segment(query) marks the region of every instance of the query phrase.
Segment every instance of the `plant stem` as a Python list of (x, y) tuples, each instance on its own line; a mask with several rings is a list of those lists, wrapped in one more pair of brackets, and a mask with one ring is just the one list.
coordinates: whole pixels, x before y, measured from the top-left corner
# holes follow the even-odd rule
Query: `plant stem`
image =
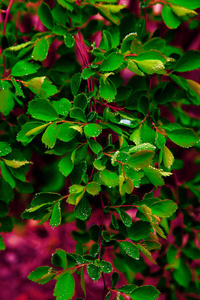
[(105, 208), (103, 201), (102, 194), (100, 194), (101, 204), (102, 204), (101, 211), (101, 228), (100, 243), (99, 250), (98, 259), (100, 259), (101, 253), (102, 239), (103, 224), (104, 222), (104, 206)]

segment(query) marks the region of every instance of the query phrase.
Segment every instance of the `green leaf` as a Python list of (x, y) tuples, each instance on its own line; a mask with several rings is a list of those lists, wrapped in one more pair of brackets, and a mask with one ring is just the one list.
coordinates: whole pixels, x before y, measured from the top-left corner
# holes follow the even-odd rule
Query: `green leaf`
[(60, 207), (61, 203), (59, 200), (55, 205), (53, 209), (52, 215), (50, 220), (50, 224), (52, 227), (56, 227), (60, 225), (61, 221), (61, 209)]
[(115, 272), (113, 272), (111, 276), (112, 286), (112, 288), (116, 286), (118, 284), (119, 280), (119, 273)]
[(145, 175), (151, 183), (155, 186), (161, 186), (165, 184), (163, 179), (162, 178), (161, 174), (159, 170), (153, 167), (147, 167), (149, 168), (144, 168), (143, 170), (145, 174)]
[(56, 252), (52, 254), (52, 264), (56, 267), (60, 267), (64, 269), (64, 271), (67, 267), (67, 263), (68, 265), (66, 253), (63, 249), (56, 249)]
[(61, 98), (60, 100), (56, 101), (54, 101), (52, 102), (55, 109), (59, 115), (67, 116), (70, 110), (71, 106), (71, 104), (69, 100), (65, 98)]
[(126, 227), (130, 227), (132, 224), (132, 218), (122, 209), (118, 209), (118, 208), (116, 209), (118, 213), (119, 214), (122, 221)]
[(84, 132), (86, 136), (93, 137), (98, 137), (102, 131), (102, 127), (98, 124), (92, 123), (90, 123), (84, 126)]
[(106, 169), (102, 171), (100, 175), (101, 179), (106, 186), (110, 187), (114, 187), (118, 185), (119, 185), (119, 178), (117, 174), (108, 170), (106, 170)]
[(132, 61), (134, 60), (128, 59), (128, 63), (127, 68), (131, 71), (137, 75), (141, 76), (145, 76), (145, 74), (140, 70), (135, 62)]
[(75, 204), (77, 204), (75, 208), (75, 214), (76, 218), (80, 219), (80, 220), (84, 221), (88, 219), (90, 215), (92, 210), (91, 211), (91, 207), (86, 197), (84, 197), (77, 203)]
[(112, 102), (115, 98), (115, 97), (117, 94), (117, 90), (114, 84), (115, 83), (113, 83), (108, 79), (104, 79), (102, 76), (100, 79), (100, 95), (101, 97), (109, 102)]
[(192, 129), (184, 128), (179, 128), (181, 129), (176, 129), (171, 131), (167, 133), (168, 137), (176, 144), (184, 148), (188, 148), (193, 146), (199, 141), (199, 137), (197, 135)]
[(85, 123), (86, 121), (86, 117), (84, 111), (80, 108), (72, 108), (70, 112), (70, 117), (75, 119), (77, 120)]
[(4, 156), (10, 153), (12, 150), (10, 146), (7, 142), (0, 142), (0, 156)]
[(87, 272), (90, 277), (93, 281), (97, 281), (100, 278), (101, 274), (101, 267), (97, 265), (93, 264), (89, 264), (88, 266), (87, 264)]
[(69, 142), (70, 141), (78, 134), (77, 130), (76, 130), (72, 128), (71, 128), (73, 124), (74, 123), (64, 123), (60, 125), (59, 124), (58, 134), (58, 138), (63, 141), (65, 142)]
[(83, 69), (82, 73), (82, 77), (84, 80), (88, 79), (96, 73), (90, 68), (86, 68), (84, 69)]
[(134, 241), (138, 241), (147, 237), (148, 237), (151, 230), (151, 226), (149, 222), (140, 221), (136, 221), (136, 222), (132, 224), (130, 228), (128, 228), (128, 234), (129, 238), (133, 239)]
[(175, 4), (185, 7), (189, 9), (196, 9), (200, 7), (200, 5), (199, 0), (194, 0), (190, 1), (186, 0), (168, 0), (169, 3)]
[(160, 294), (160, 293), (154, 286), (148, 285), (143, 285), (145, 286), (141, 286), (134, 289), (130, 295), (131, 299), (138, 300), (153, 300), (158, 298)]
[(44, 37), (40, 39), (36, 42), (36, 43), (33, 49), (32, 56), (33, 59), (37, 61), (38, 59), (38, 61), (42, 61), (46, 59), (48, 52), (49, 48), (49, 44), (47, 39)]
[(40, 284), (44, 284), (48, 282), (53, 279), (56, 274), (56, 270), (48, 266), (41, 266), (43, 267), (39, 267), (32, 272), (28, 275), (28, 279), (35, 282)]
[(173, 29), (177, 28), (181, 23), (181, 21), (179, 17), (174, 14), (170, 6), (168, 5), (164, 5), (162, 9), (162, 17), (165, 23), (168, 28)]
[(99, 262), (99, 266), (100, 266), (103, 273), (108, 273), (112, 272), (113, 268), (111, 263), (103, 260), (100, 260)]
[(126, 254), (133, 258), (137, 260), (139, 260), (139, 251), (136, 245), (132, 243), (127, 241), (122, 241), (124, 242), (119, 242), (120, 247), (126, 252)]
[(54, 124), (49, 125), (42, 136), (42, 142), (49, 148), (53, 148), (55, 145), (57, 137), (58, 127), (56, 123), (52, 123)]
[(80, 85), (82, 80), (81, 73), (77, 73), (73, 75), (70, 82), (71, 89), (72, 93), (74, 96), (78, 93)]
[(30, 113), (33, 118), (45, 121), (53, 121), (57, 119), (58, 119), (58, 115), (55, 109), (51, 103), (48, 100), (44, 99), (35, 99), (37, 100), (32, 100), (28, 105), (28, 113)]
[(17, 82), (14, 78), (11, 78), (13, 84), (15, 88), (15, 93), (19, 96), (25, 98), (25, 96), (22, 90), (21, 85), (21, 84)]
[(75, 293), (75, 281), (73, 275), (69, 273), (65, 273), (57, 280), (54, 291), (54, 296), (56, 296), (56, 300), (67, 300), (72, 299)]
[(137, 39), (137, 33), (131, 33), (127, 35), (126, 35), (122, 42), (121, 49), (121, 53), (124, 54), (129, 51), (130, 51), (136, 54), (139, 54), (144, 51), (141, 43)]
[(52, 204), (61, 198), (62, 196), (59, 194), (57, 193), (44, 192), (40, 193), (37, 193), (31, 203), (32, 208), (33, 207), (46, 203), (52, 203)]
[(64, 35), (64, 41), (65, 45), (69, 48), (73, 47), (75, 44), (75, 40), (72, 34), (68, 33)]
[(179, 266), (178, 268), (174, 270), (173, 275), (174, 279), (178, 282), (179, 285), (183, 287), (188, 288), (189, 285), (191, 280), (191, 271), (189, 267), (185, 262), (184, 258), (182, 257), (181, 257)]
[(183, 7), (171, 5), (172, 11), (179, 17), (183, 17), (187, 16), (190, 17), (190, 18), (195, 16), (198, 15), (194, 10), (191, 10)]
[(87, 141), (89, 146), (94, 153), (97, 154), (103, 149), (101, 145), (96, 141), (92, 139), (88, 139)]
[(14, 107), (14, 101), (13, 96), (14, 96), (12, 92), (8, 89), (0, 89), (0, 100), (1, 98), (0, 105), (0, 112), (5, 116), (7, 116), (9, 113)]
[(130, 156), (128, 160), (128, 165), (132, 167), (133, 168), (143, 168), (149, 166), (152, 162), (153, 157), (154, 155), (154, 151), (147, 150), (144, 150), (137, 152)]
[(152, 213), (159, 217), (166, 218), (167, 218), (173, 215), (175, 211), (176, 211), (178, 207), (176, 203), (171, 200), (163, 200), (156, 202), (151, 205), (150, 206)]
[(6, 246), (3, 240), (3, 238), (0, 234), (0, 251), (3, 250), (7, 249), (6, 248)]
[(71, 158), (72, 155), (71, 152), (67, 154), (60, 160), (60, 161), (58, 165), (60, 172), (66, 177), (72, 172), (74, 165)]
[(0, 166), (2, 175), (6, 182), (8, 182), (8, 183), (13, 189), (15, 186), (15, 181), (9, 169), (3, 161), (0, 161)]
[(99, 194), (99, 193), (101, 189), (100, 185), (96, 182), (92, 181), (93, 182), (88, 183), (86, 187), (86, 191), (90, 194), (94, 196), (95, 195)]
[(113, 71), (119, 68), (120, 66), (123, 62), (123, 55), (114, 52), (112, 53), (105, 58), (102, 63), (100, 69), (102, 71)]
[(23, 60), (18, 62), (12, 67), (11, 71), (11, 75), (16, 76), (24, 76), (36, 73), (40, 66), (36, 64), (33, 64), (33, 63)]
[(54, 22), (52, 14), (50, 9), (48, 5), (44, 2), (42, 2), (39, 7), (38, 10), (38, 15), (41, 21), (44, 25), (47, 28), (51, 30), (54, 26)]
[(200, 51), (198, 51), (190, 50), (183, 54), (177, 62), (174, 69), (177, 72), (185, 72), (194, 70), (200, 68)]
[(74, 103), (73, 101), (74, 107), (82, 108), (80, 109), (85, 110), (87, 106), (88, 103), (86, 95), (84, 93), (80, 93), (82, 94), (78, 94), (74, 99)]

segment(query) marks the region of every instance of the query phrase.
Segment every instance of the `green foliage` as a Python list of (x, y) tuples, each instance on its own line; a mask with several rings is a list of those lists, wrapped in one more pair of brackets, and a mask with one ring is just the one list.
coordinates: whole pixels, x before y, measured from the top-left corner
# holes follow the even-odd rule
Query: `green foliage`
[[(165, 272), (171, 271), (169, 288), (170, 298), (177, 286), (186, 287), (188, 293), (199, 291), (198, 276), (199, 269), (192, 273), (190, 268), (191, 260), (200, 258), (197, 246), (199, 224), (192, 219), (191, 206), (195, 207), (200, 196), (200, 177), (181, 181), (176, 170), (183, 169), (184, 151), (196, 157), (198, 163), (200, 125), (194, 112), (189, 106), (200, 105), (200, 86), (196, 81), (182, 77), (179, 73), (197, 70), (200, 66), (200, 50), (190, 50), (185, 53), (171, 42), (174, 34), (169, 31), (161, 39), (159, 30), (149, 33), (148, 28), (149, 19), (159, 23), (162, 19), (169, 29), (175, 29), (183, 22), (190, 22), (189, 18), (196, 18), (200, 4), (198, 0), (140, 1), (140, 18), (136, 17), (125, 5), (118, 4), (117, 0), (91, 0), (85, 1), (59, 0), (49, 5), (43, 1), (32, 1), (33, 11), (24, 3), (28, 16), (37, 14), (41, 23), (30, 34), (22, 32), (19, 25), (15, 31), (14, 21), (6, 19), (7, 31), (1, 35), (2, 56), (1, 61), (2, 75), (0, 79), (0, 111), (2, 115), (0, 145), (0, 232), (12, 231), (12, 219), (9, 215), (9, 204), (17, 193), (27, 199), (33, 199), (20, 216), (24, 219), (39, 220), (38, 225), (48, 222), (53, 229), (76, 220), (77, 229), (72, 232), (73, 239), (77, 242), (73, 253), (66, 253), (64, 249), (57, 249), (52, 256), (52, 263), (55, 268), (40, 266), (30, 273), (28, 279), (43, 285), (51, 280), (56, 280), (54, 295), (57, 300), (65, 300), (75, 298), (78, 278), (86, 300), (87, 288), (86, 272), (92, 281), (97, 281), (103, 276), (105, 299), (112, 297), (150, 300), (157, 299), (160, 293), (155, 287), (148, 285), (138, 286), (135, 273), (148, 272), (147, 261), (159, 265), (164, 255)], [(181, 241), (180, 232), (174, 235), (174, 245), (166, 244), (160, 259), (152, 258), (151, 251), (161, 250), (161, 239), (167, 239), (172, 232), (170, 222), (181, 212), (184, 222), (188, 223), (187, 238)], [(30, 196), (34, 192), (32, 186), (37, 190), (34, 177), (29, 184), (26, 178), (30, 165), (38, 164), (35, 157), (40, 157), (46, 168), (45, 178), (46, 184), (42, 181), (37, 194)], [(152, 9), (157, 2), (163, 5), (161, 16), (155, 15)], [(120, 273), (124, 274), (128, 284), (117, 289)], [(131, 77), (126, 86), (123, 80), (128, 69)], [(5, 250), (5, 243), (0, 235), (0, 250)], [(11, 15), (17, 14), (17, 4), (12, 6)], [(190, 152), (181, 148), (196, 148)], [(108, 278), (112, 284), (112, 288), (107, 286)], [(158, 288), (166, 290), (159, 281)], [(8, 29), (12, 32), (9, 38)], [(100, 41), (95, 40), (100, 35)]]

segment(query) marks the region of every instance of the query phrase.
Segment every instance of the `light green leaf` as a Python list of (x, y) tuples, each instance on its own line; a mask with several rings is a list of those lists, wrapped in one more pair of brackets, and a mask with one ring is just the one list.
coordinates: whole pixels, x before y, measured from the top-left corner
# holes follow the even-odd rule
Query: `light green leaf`
[(41, 94), (41, 87), (44, 82), (44, 81), (46, 77), (47, 76), (42, 76), (44, 77), (35, 77), (30, 80), (26, 82), (24, 82), (32, 92), (38, 96), (42, 95)]
[(48, 5), (44, 2), (42, 2), (39, 7), (38, 10), (38, 15), (41, 21), (44, 25), (47, 28), (51, 30), (54, 26), (54, 22), (52, 14), (50, 9)]
[(164, 166), (168, 169), (170, 169), (173, 164), (174, 160), (174, 157), (171, 151), (165, 146), (164, 145), (163, 152), (163, 160)]
[(40, 39), (36, 42), (36, 43), (33, 49), (32, 56), (33, 59), (37, 61), (38, 59), (38, 61), (42, 61), (46, 59), (48, 52), (49, 48), (49, 44), (47, 39), (44, 37)]
[(56, 285), (55, 286), (54, 292), (54, 296), (56, 296), (56, 300), (71, 300), (75, 293), (75, 281), (73, 275), (69, 273), (64, 273), (57, 281)]
[(6, 164), (8, 166), (12, 168), (20, 168), (20, 167), (25, 165), (28, 164), (32, 164), (32, 162), (27, 161), (11, 160), (4, 159), (4, 161)]
[(101, 179), (106, 186), (110, 187), (114, 187), (118, 185), (119, 185), (119, 178), (117, 174), (108, 170), (106, 170), (106, 169), (102, 171), (100, 175)]
[(23, 60), (18, 62), (12, 67), (11, 71), (11, 75), (16, 76), (24, 76), (36, 73), (40, 66), (36, 64), (33, 64), (33, 63)]
[(51, 103), (48, 100), (44, 99), (35, 99), (37, 100), (32, 100), (28, 105), (28, 111), (31, 115), (33, 118), (45, 121), (53, 121), (57, 119), (58, 119), (58, 115), (55, 109)]
[(60, 160), (60, 161), (58, 165), (60, 172), (66, 177), (72, 172), (74, 165), (72, 161), (71, 156), (72, 155), (71, 152), (67, 154)]
[(126, 241), (122, 241), (124, 242), (119, 242), (120, 247), (126, 252), (126, 254), (133, 258), (137, 260), (139, 260), (139, 251), (136, 245), (133, 243)]
[(90, 123), (84, 126), (84, 132), (86, 136), (91, 137), (98, 137), (102, 131), (102, 127), (98, 124), (92, 123)]
[(198, 13), (197, 13), (193, 10), (188, 9), (183, 7), (171, 5), (171, 8), (174, 13), (179, 17), (184, 17), (186, 16), (191, 17), (189, 18), (196, 16), (194, 15), (198, 15)]
[(146, 59), (148, 60), (135, 61), (140, 69), (144, 72), (150, 75), (155, 74), (153, 73), (159, 74), (163, 74), (164, 72), (165, 67), (162, 61), (161, 60), (153, 59)]
[(49, 125), (42, 136), (42, 142), (49, 148), (53, 148), (55, 145), (57, 137), (58, 127), (56, 123), (52, 123), (54, 124)]
[(61, 221), (61, 209), (60, 207), (61, 203), (59, 200), (55, 205), (53, 209), (52, 214), (50, 221), (50, 225), (53, 227), (56, 227), (60, 225)]
[(173, 130), (167, 133), (168, 137), (176, 144), (184, 148), (188, 148), (193, 146), (199, 141), (199, 137), (197, 135), (192, 129), (185, 128), (181, 128), (179, 129)]
[(147, 150), (143, 150), (138, 152), (137, 152), (132, 155), (130, 155), (128, 162), (129, 166), (131, 166), (133, 168), (143, 168), (149, 166), (152, 162), (153, 157), (154, 155), (154, 151)]
[(137, 75), (141, 76), (145, 76), (145, 74), (140, 70), (135, 62), (132, 61), (134, 60), (128, 59), (128, 63), (127, 68), (131, 71)]
[(96, 182), (92, 181), (93, 182), (88, 183), (86, 187), (86, 191), (90, 194), (94, 196), (95, 195), (99, 194), (99, 193), (101, 189), (100, 185)]

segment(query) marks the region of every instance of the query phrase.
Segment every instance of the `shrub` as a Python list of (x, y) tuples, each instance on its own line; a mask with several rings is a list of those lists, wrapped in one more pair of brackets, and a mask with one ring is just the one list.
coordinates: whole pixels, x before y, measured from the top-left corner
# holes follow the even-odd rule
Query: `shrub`
[[(20, 218), (38, 220), (38, 226), (47, 221), (54, 228), (75, 223), (77, 228), (70, 235), (77, 242), (74, 251), (69, 253), (64, 249), (57, 249), (53, 254), (50, 266), (40, 266), (29, 274), (28, 279), (41, 284), (56, 280), (54, 295), (57, 300), (76, 299), (75, 290), (82, 289), (82, 297), (87, 300), (85, 278), (102, 282), (102, 299), (158, 299), (160, 291), (172, 299), (182, 299), (186, 293), (190, 299), (200, 291), (198, 280), (200, 266), (196, 260), (196, 271), (191, 261), (200, 259), (200, 252), (197, 247), (199, 226), (197, 212), (200, 179), (193, 171), (192, 178), (187, 176), (191, 166), (184, 166), (186, 155), (190, 156), (190, 164), (199, 163), (199, 121), (195, 114), (195, 106), (200, 104), (200, 85), (193, 80), (197, 73), (187, 73), (200, 68), (200, 52), (196, 50), (183, 51), (172, 41), (182, 21), (188, 33), (195, 31), (199, 24), (196, 11), (200, 6), (199, 1), (174, 0), (162, 1), (132, 1), (127, 5), (112, 1), (87, 0), (29, 1), (2, 1), (2, 13), (1, 58), (0, 101), (1, 123), (0, 154), (1, 158), (0, 201), (1, 232), (9, 232), (19, 222), (15, 215), (9, 214), (9, 202), (25, 193), (26, 203)], [(158, 264), (155, 282), (156, 287), (145, 282), (145, 275), (153, 277), (148, 270), (154, 264)], [(42, 169), (40, 165), (48, 167), (45, 178), (38, 179), (41, 175)], [(156, 4), (162, 4), (162, 12), (155, 13)], [(1, 250), (5, 249), (5, 243), (0, 238)], [(170, 242), (164, 242), (167, 236)], [(30, 193), (32, 199), (29, 205)]]

